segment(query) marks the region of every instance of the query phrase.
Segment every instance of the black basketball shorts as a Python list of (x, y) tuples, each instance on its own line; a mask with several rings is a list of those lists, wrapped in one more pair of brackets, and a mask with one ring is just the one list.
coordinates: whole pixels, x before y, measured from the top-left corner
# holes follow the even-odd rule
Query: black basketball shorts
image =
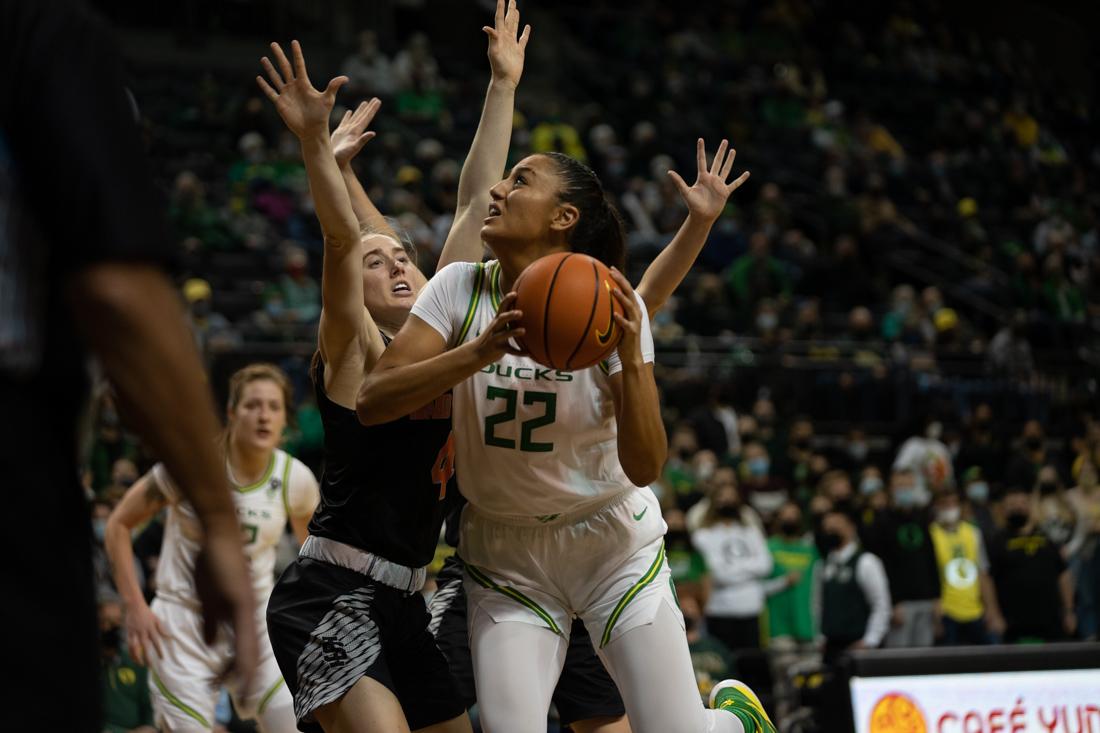
[(267, 608), (268, 632), (278, 664), (292, 694), (299, 729), (310, 733), (322, 731), (313, 714), (316, 709), (340, 697), (365, 675), (385, 685), (399, 700), (411, 730), (454, 719), (466, 710), (448, 665), (427, 628), (430, 618), (421, 592), (395, 589), (363, 574), (319, 560), (300, 557), (286, 569), (276, 585)]

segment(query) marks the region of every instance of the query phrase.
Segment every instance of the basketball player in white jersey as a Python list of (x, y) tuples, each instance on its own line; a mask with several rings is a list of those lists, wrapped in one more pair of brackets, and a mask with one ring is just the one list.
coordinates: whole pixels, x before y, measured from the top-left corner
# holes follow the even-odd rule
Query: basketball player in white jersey
[[(150, 667), (150, 690), (158, 727), (173, 731), (211, 731), (219, 689), (231, 652), (231, 641), (223, 633), (213, 645), (204, 644), (193, 575), (201, 534), (193, 509), (185, 502), (162, 464), (158, 464), (130, 488), (108, 519), (105, 540), (116, 583), (126, 605), (127, 637), (131, 656)], [(261, 641), (260, 663), (254, 687), (242, 698), (232, 679), (226, 681), (240, 716), (257, 720), (263, 733), (290, 733), (297, 729), (292, 702), (267, 640), (264, 613), (274, 582), (275, 549), (289, 522), (299, 543), (306, 538), (306, 527), (319, 499), (317, 480), (305, 465), (279, 449), (290, 403), (290, 386), (286, 375), (274, 365), (252, 364), (235, 373), (230, 381), (225, 440), (226, 469), (233, 493), (256, 600)], [(156, 580), (156, 599), (147, 606), (133, 568), (132, 532), (164, 508), (168, 509)]]
[[(623, 335), (616, 353), (602, 366), (570, 372), (548, 369), (519, 352), (511, 339), (524, 333), (509, 289), (522, 269), (540, 257), (559, 251), (583, 252), (620, 269), (626, 252), (623, 225), (592, 170), (567, 156), (553, 153), (526, 157), (493, 190), (481, 235), (498, 259), (485, 265), (459, 263), (444, 268), (425, 288), (405, 325), (361, 387), (357, 406), (360, 420), (369, 425), (390, 420), (452, 388), (459, 488), (470, 503), (463, 516), (460, 543), (467, 562), (471, 645), (483, 723), (488, 732), (540, 730), (562, 664), (571, 618), (580, 616), (624, 698), (633, 731), (752, 733), (775, 730), (752, 691), (734, 680), (717, 685), (709, 712), (700, 708), (685, 635), (663, 550), (664, 521), (648, 484), (657, 478), (664, 461), (666, 441), (652, 367), (653, 349), (645, 303), (616, 269), (614, 295), (625, 312), (613, 318)], [(724, 182), (733, 166), (723, 146), (711, 170)]]

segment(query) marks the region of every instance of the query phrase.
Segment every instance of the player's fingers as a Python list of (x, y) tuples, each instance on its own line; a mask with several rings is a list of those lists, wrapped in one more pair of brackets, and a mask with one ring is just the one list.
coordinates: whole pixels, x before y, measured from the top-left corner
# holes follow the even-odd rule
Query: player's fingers
[(493, 42), (494, 41), (498, 40), (498, 35), (496, 31), (488, 26), (484, 26), (482, 29), (490, 38)]
[(625, 317), (632, 321), (637, 320), (638, 310), (637, 304), (633, 299), (620, 289), (612, 289), (612, 295), (620, 304), (624, 311)]
[(531, 31), (531, 25), (526, 25), (523, 32), (520, 37), (518, 43), (521, 50), (525, 50), (530, 37)]
[(724, 182), (729, 175), (736, 157), (736, 149), (730, 148), (729, 152), (719, 174), (723, 182)]
[(354, 111), (350, 110), (346, 110), (342, 117), (340, 122), (338, 126), (339, 127), (346, 125), (352, 117)]
[(277, 102), (279, 95), (261, 76), (257, 75), (256, 80), (263, 93), (273, 102)]
[(677, 187), (682, 196), (686, 196), (690, 190), (689, 186), (679, 174), (672, 170), (668, 170), (667, 173)]
[(275, 68), (268, 57), (265, 56), (261, 58), (261, 64), (271, 81), (274, 88), (280, 90), (285, 86), (285, 82), (283, 78)]
[(697, 169), (699, 173), (706, 171), (706, 161), (705, 144), (703, 138), (698, 138), (697, 143)]
[(292, 40), (291, 46), (295, 75), (308, 82), (309, 78), (300, 43), (296, 40)]
[(505, 4), (504, 0), (497, 0), (494, 19), (495, 27), (498, 29), (502, 29), (505, 18)]
[(618, 269), (619, 268), (612, 266), (609, 271), (613, 280), (626, 294), (633, 296), (633, 288), (626, 278)]
[(334, 99), (339, 89), (350, 80), (347, 76), (340, 76), (330, 80), (324, 94), (330, 99)]
[(129, 652), (136, 662), (144, 666), (146, 664), (143, 645), (142, 647), (139, 635), (134, 631), (128, 631), (127, 638)]
[(358, 148), (362, 147), (373, 138), (376, 136), (376, 133), (372, 131), (363, 134), (359, 137), (356, 144)]
[(737, 189), (745, 182), (749, 179), (751, 175), (749, 171), (745, 171), (736, 179), (732, 182), (728, 188), (728, 191), (731, 192)]
[(728, 145), (728, 139), (723, 139), (720, 144), (713, 159), (710, 170), (711, 174), (717, 175), (721, 167)]
[(613, 313), (613, 318), (618, 325), (623, 331), (633, 333), (638, 329), (635, 322), (618, 313)]
[(511, 323), (522, 318), (522, 311), (516, 310), (510, 310), (500, 312), (494, 320), (494, 326), (491, 331), (495, 332), (507, 330)]
[(511, 291), (503, 297), (499, 305), (499, 310), (501, 311), (510, 310), (518, 298), (518, 295), (516, 291)]
[(382, 105), (381, 100), (376, 97), (374, 97), (367, 103), (364, 111), (363, 122), (364, 126), (370, 124)]
[(272, 52), (281, 71), (283, 78), (287, 84), (294, 80), (294, 75), (292, 67), (284, 52), (278, 43), (272, 42), (271, 45)]
[(516, 0), (510, 0), (508, 6), (506, 17), (507, 26), (506, 27), (510, 34), (510, 38), (515, 38), (519, 22), (519, 12), (516, 4)]

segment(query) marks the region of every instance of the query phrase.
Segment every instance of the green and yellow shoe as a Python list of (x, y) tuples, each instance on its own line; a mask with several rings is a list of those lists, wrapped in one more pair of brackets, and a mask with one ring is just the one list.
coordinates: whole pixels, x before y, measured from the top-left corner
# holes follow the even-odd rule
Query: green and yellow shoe
[(737, 680), (727, 679), (715, 685), (710, 694), (709, 702), (712, 709), (725, 710), (736, 716), (742, 722), (746, 733), (776, 733), (776, 729), (754, 692), (745, 684)]

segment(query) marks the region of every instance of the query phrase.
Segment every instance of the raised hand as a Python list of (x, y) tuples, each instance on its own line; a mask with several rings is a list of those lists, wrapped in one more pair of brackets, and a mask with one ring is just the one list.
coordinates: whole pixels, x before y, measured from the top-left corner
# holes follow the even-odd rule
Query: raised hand
[(290, 45), (294, 61), (293, 67), (278, 43), (271, 43), (272, 52), (279, 66), (278, 71), (266, 56), (260, 60), (270, 80), (270, 84), (260, 76), (255, 77), (264, 94), (274, 103), (279, 114), (290, 130), (300, 138), (321, 132), (328, 134), (329, 116), (334, 105), (337, 90), (348, 81), (348, 77), (340, 76), (331, 80), (323, 93), (316, 90), (310, 82), (300, 44), (295, 40)]
[(521, 35), (517, 36), (520, 15), (515, 0), (508, 0), (506, 13), (505, 0), (497, 0), (494, 27), (485, 26), (483, 29), (489, 37), (488, 53), (494, 82), (508, 84), (514, 87), (518, 85), (523, 71), (526, 46), (530, 36), (531, 28), (529, 24), (525, 26)]
[(368, 102), (361, 102), (354, 111), (347, 111), (336, 129), (332, 132), (331, 141), (334, 156), (338, 165), (343, 169), (356, 156), (366, 143), (376, 135), (374, 131), (365, 131), (366, 127), (370, 124), (381, 105), (381, 101), (377, 98), (373, 98)]
[(709, 221), (716, 220), (721, 213), (729, 196), (751, 176), (747, 170), (728, 185), (725, 180), (730, 176), (737, 150), (730, 148), (727, 155), (728, 141), (723, 138), (708, 171), (706, 164), (705, 142), (701, 137), (697, 142), (697, 178), (694, 184), (689, 187), (680, 175), (669, 169), (668, 174), (677, 187), (690, 213)]

